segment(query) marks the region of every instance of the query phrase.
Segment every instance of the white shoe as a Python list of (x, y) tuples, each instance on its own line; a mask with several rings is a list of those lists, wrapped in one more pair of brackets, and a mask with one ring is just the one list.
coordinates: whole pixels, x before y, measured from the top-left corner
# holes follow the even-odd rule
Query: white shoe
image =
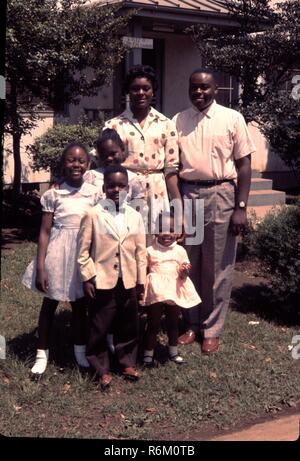
[(49, 350), (37, 349), (35, 363), (31, 370), (32, 375), (37, 375), (36, 378), (41, 377), (41, 375), (45, 372), (47, 365), (49, 354)]

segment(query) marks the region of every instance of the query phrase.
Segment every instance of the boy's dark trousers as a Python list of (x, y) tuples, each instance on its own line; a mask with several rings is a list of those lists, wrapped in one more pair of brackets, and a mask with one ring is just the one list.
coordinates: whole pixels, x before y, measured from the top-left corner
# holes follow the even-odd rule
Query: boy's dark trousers
[(138, 306), (135, 288), (125, 289), (121, 278), (119, 278), (116, 286), (112, 289), (104, 289), (96, 290), (96, 297), (94, 302), (89, 304), (89, 336), (86, 354), (88, 360), (99, 376), (108, 373), (110, 369), (109, 356), (106, 339), (107, 334), (113, 326), (115, 350), (117, 360), (121, 369), (136, 366), (138, 333)]

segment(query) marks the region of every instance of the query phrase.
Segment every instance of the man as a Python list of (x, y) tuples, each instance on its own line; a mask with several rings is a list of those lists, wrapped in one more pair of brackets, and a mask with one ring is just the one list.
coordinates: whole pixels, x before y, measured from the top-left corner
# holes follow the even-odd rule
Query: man
[(192, 267), (190, 276), (202, 300), (202, 304), (194, 308), (186, 309), (183, 314), (187, 332), (179, 338), (179, 344), (191, 344), (195, 339), (200, 332), (202, 336), (201, 352), (209, 354), (219, 350), (219, 339), (224, 323), (230, 299), (237, 244), (237, 236), (244, 231), (247, 222), (246, 207), (249, 193), (251, 177), (251, 155), (256, 149), (251, 139), (243, 116), (236, 111), (217, 104), (215, 100), (218, 89), (213, 73), (204, 69), (197, 69), (191, 74), (189, 82), (189, 95), (192, 105), (189, 109), (179, 113), (174, 117), (179, 136), (181, 169), (179, 174), (181, 191), (183, 198), (204, 199), (204, 242), (200, 245), (185, 245)]

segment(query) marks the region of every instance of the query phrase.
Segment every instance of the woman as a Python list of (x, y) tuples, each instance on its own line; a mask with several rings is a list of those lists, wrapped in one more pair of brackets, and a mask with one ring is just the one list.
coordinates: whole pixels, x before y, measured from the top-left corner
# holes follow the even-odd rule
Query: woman
[[(169, 199), (177, 199), (181, 204), (181, 198), (177, 182), (177, 174), (179, 163), (177, 132), (173, 122), (151, 106), (152, 99), (157, 86), (156, 78), (152, 67), (139, 65), (130, 69), (125, 81), (125, 89), (130, 101), (130, 109), (126, 109), (122, 114), (106, 122), (105, 127), (114, 129), (118, 132), (126, 147), (126, 160), (123, 164), (126, 168), (137, 174), (144, 181), (139, 181), (144, 185), (144, 189), (138, 197), (145, 199), (148, 206), (149, 219), (148, 226), (148, 232), (152, 233), (149, 223), (154, 224), (157, 216), (162, 210), (169, 211)], [(151, 227), (153, 234), (155, 228)]]

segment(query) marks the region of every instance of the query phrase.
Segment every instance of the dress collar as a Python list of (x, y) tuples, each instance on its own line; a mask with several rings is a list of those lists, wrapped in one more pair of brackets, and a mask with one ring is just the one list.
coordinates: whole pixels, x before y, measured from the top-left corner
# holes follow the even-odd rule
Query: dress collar
[[(163, 121), (167, 120), (167, 117), (162, 114), (155, 109), (151, 106), (148, 114), (147, 117), (148, 118), (151, 120), (159, 119), (159, 120)], [(130, 120), (132, 122), (137, 122), (130, 108), (128, 108), (121, 114), (121, 118)]]
[(64, 181), (61, 185), (59, 189), (54, 189), (57, 194), (62, 195), (68, 195), (73, 194), (77, 192), (84, 196), (90, 196), (94, 194), (98, 191), (98, 188), (95, 186), (86, 182), (83, 182), (81, 186), (77, 187), (75, 187), (71, 186)]
[(176, 244), (177, 246), (177, 241), (175, 241), (169, 246), (167, 246), (167, 247), (159, 243), (157, 238), (156, 237), (155, 243), (159, 250), (166, 251), (170, 250), (171, 249), (175, 248)]

